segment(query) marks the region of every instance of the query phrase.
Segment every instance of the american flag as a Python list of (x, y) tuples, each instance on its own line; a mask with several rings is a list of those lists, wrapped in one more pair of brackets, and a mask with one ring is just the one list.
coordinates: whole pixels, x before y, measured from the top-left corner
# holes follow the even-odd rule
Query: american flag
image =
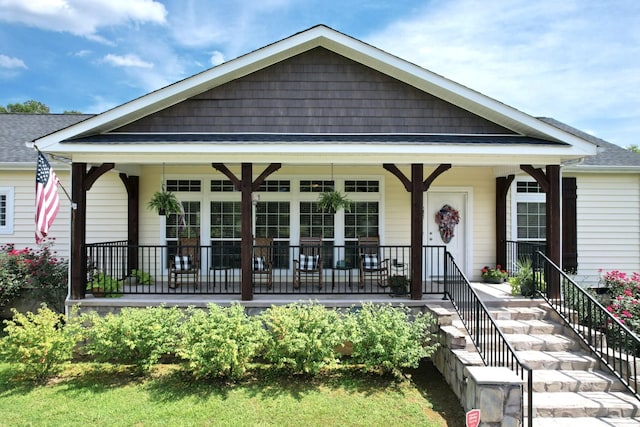
[(36, 231), (35, 233), (36, 243), (41, 243), (46, 236), (58, 212), (60, 206), (60, 202), (57, 189), (59, 180), (50, 165), (45, 156), (39, 151), (36, 175)]

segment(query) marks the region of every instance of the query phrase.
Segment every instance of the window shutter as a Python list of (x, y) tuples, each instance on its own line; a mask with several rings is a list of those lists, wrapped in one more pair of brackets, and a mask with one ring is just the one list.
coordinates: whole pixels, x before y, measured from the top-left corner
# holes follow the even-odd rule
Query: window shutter
[(562, 181), (562, 259), (562, 266), (564, 271), (568, 273), (576, 273), (578, 266), (577, 241), (577, 189), (576, 178), (565, 177)]

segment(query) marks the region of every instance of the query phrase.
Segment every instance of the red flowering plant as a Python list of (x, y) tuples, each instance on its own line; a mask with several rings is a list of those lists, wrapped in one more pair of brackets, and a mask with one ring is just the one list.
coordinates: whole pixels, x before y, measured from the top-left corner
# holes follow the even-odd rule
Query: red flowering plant
[(66, 293), (68, 278), (68, 262), (55, 256), (55, 251), (52, 251), (53, 239), (49, 239), (41, 244), (36, 248), (27, 247), (23, 249), (16, 249), (14, 244), (0, 245), (0, 307), (7, 305), (22, 293), (28, 290), (32, 292), (34, 296), (60, 312), (64, 312), (64, 297)]
[(630, 276), (623, 272), (615, 270), (603, 274), (600, 280), (608, 289), (608, 304), (606, 308), (610, 313), (624, 324), (635, 333), (640, 333), (640, 273), (634, 273)]
[(508, 272), (504, 269), (503, 270), (500, 264), (499, 264), (494, 268), (488, 266), (484, 266), (481, 271), (482, 278), (486, 281), (499, 282), (506, 280), (508, 277)]

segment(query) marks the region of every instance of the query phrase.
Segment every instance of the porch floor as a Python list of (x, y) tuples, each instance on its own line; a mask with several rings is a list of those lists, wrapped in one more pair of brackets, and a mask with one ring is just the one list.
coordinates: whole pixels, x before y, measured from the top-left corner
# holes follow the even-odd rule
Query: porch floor
[[(137, 307), (156, 306), (162, 304), (169, 306), (188, 307), (186, 306), (205, 307), (211, 303), (225, 306), (237, 303), (250, 308), (268, 307), (272, 305), (282, 305), (297, 302), (306, 302), (313, 301), (329, 307), (348, 307), (368, 302), (383, 304), (403, 305), (413, 307), (449, 304), (448, 300), (443, 300), (442, 294), (425, 294), (421, 300), (412, 300), (409, 295), (400, 297), (387, 294), (304, 294), (254, 294), (252, 300), (242, 301), (240, 295), (236, 294), (135, 294), (114, 298), (96, 298), (90, 295), (80, 300), (67, 299), (66, 306), (71, 307), (75, 305), (79, 305), (84, 308), (99, 307), (116, 309), (124, 307)], [(539, 304), (539, 301), (524, 297), (510, 295), (510, 284), (488, 284), (477, 282), (470, 283), (487, 306), (526, 306)]]

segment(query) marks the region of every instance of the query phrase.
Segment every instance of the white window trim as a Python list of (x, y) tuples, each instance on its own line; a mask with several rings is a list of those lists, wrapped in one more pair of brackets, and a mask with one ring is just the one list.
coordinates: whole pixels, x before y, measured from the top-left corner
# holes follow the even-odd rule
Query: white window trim
[(511, 187), (511, 240), (516, 241), (524, 240), (529, 241), (533, 240), (540, 241), (544, 241), (545, 239), (518, 239), (517, 220), (517, 205), (519, 202), (542, 203), (546, 203), (546, 193), (517, 193), (517, 182), (535, 182), (534, 178), (524, 179), (515, 179)]
[(14, 194), (14, 187), (0, 187), (0, 194), (6, 196), (6, 225), (0, 225), (0, 234), (3, 235), (14, 234), (14, 203), (15, 199)]

